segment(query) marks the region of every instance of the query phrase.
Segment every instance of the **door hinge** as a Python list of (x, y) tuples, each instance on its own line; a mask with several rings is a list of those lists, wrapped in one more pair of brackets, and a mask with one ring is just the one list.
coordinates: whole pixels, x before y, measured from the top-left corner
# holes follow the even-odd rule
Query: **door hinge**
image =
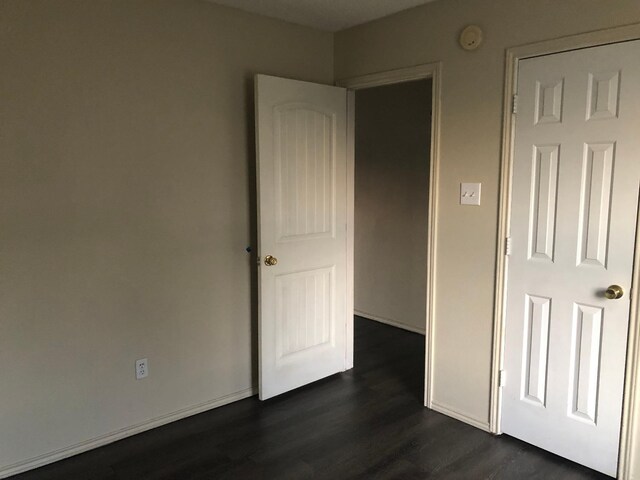
[(516, 94), (514, 94), (512, 98), (512, 114), (517, 114), (518, 106), (518, 95)]
[(507, 256), (511, 255), (512, 248), (512, 244), (511, 237), (509, 236), (506, 237), (505, 248), (505, 255)]
[(500, 387), (504, 387), (506, 384), (506, 373), (504, 370), (500, 370), (499, 372), (498, 385)]

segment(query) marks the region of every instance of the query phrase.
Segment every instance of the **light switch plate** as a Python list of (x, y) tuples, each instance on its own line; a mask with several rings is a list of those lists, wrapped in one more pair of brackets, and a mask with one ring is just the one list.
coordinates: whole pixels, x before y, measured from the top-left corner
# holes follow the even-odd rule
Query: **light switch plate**
[(460, 190), (460, 205), (480, 205), (481, 193), (481, 183), (461, 183)]

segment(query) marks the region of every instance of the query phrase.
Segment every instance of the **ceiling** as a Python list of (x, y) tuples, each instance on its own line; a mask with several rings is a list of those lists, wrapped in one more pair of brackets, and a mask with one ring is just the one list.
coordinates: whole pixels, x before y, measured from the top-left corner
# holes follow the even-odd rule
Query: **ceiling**
[(363, 23), (430, 2), (435, 0), (208, 0), (214, 3), (237, 8), (249, 12), (283, 20), (302, 25), (333, 32)]

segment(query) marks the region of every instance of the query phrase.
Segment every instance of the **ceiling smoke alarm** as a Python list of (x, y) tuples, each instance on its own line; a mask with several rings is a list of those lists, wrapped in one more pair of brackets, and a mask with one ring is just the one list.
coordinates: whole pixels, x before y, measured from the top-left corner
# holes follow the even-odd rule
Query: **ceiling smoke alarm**
[(459, 38), (459, 42), (462, 48), (469, 51), (477, 49), (480, 45), (482, 41), (482, 30), (476, 25), (469, 25), (463, 29), (461, 33)]

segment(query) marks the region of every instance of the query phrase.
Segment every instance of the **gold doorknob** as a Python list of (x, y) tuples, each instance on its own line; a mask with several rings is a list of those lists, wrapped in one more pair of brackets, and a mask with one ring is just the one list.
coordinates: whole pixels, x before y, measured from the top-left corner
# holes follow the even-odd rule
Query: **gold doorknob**
[(624, 291), (621, 286), (616, 285), (610, 285), (605, 292), (605, 297), (609, 299), (618, 299), (624, 296)]
[(265, 255), (264, 261), (265, 265), (270, 266), (275, 266), (278, 262), (277, 258), (272, 256), (273, 255), (267, 255), (266, 257)]

